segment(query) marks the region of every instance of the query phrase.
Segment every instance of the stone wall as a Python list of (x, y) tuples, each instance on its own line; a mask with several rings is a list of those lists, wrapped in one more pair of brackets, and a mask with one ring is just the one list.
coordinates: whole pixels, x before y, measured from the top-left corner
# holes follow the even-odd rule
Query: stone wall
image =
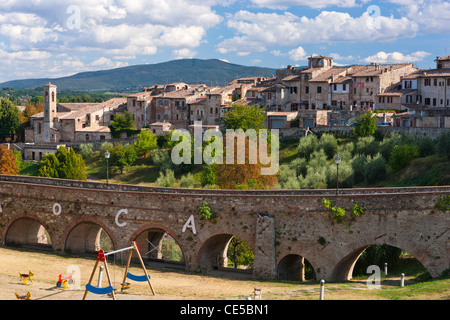
[[(206, 270), (224, 265), (225, 251), (232, 236), (237, 236), (249, 245), (255, 256), (254, 278), (275, 279), (284, 257), (303, 257), (312, 264), (317, 277), (330, 281), (345, 280), (350, 277), (354, 262), (362, 251), (371, 244), (389, 244), (405, 250), (417, 258), (435, 278), (449, 267), (449, 229), (450, 217), (448, 213), (433, 208), (441, 195), (450, 195), (450, 187), (359, 189), (344, 189), (337, 197), (334, 190), (303, 190), (243, 191), (157, 188), (125, 185), (112, 185), (100, 183), (29, 177), (0, 176), (0, 235), (2, 242), (12, 240), (21, 241), (14, 230), (23, 230), (20, 226), (22, 222), (32, 220), (45, 227), (51, 238), (51, 244), (55, 250), (86, 248), (96, 249), (100, 227), (110, 236), (115, 248), (126, 247), (146, 230), (160, 230), (171, 235), (180, 246), (184, 256), (186, 268), (193, 271)], [(322, 205), (323, 198), (330, 199), (348, 212), (341, 223), (337, 223)], [(201, 220), (198, 208), (205, 200), (218, 217), (213, 220)], [(350, 217), (350, 209), (355, 202), (366, 209), (366, 213), (359, 217)], [(35, 223), (29, 237), (43, 235)]]

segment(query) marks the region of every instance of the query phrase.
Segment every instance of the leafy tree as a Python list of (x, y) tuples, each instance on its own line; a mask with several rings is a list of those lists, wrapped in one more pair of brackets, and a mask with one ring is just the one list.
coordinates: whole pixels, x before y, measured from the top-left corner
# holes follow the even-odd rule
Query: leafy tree
[(15, 135), (20, 125), (20, 114), (19, 110), (9, 99), (5, 98), (0, 98), (0, 139), (11, 138)]
[(59, 173), (59, 168), (60, 164), (58, 159), (55, 154), (51, 153), (46, 153), (48, 154), (44, 154), (44, 158), (40, 161), (39, 174), (40, 177), (59, 178), (60, 178)]
[(393, 150), (390, 157), (389, 164), (394, 171), (397, 171), (407, 166), (411, 160), (415, 157), (419, 155), (419, 151), (418, 147), (407, 145), (396, 145)]
[(141, 130), (141, 132), (139, 133), (135, 142), (135, 147), (136, 151), (139, 156), (147, 156), (148, 153), (152, 150), (156, 149), (157, 147), (157, 138), (151, 131), (147, 130)]
[(16, 156), (12, 150), (7, 149), (4, 145), (0, 145), (0, 174), (11, 175), (17, 175), (19, 171), (19, 167), (17, 165), (17, 161)]
[[(277, 175), (266, 175), (262, 174), (262, 168), (264, 167), (261, 162), (258, 156), (255, 163), (250, 163), (249, 149), (250, 141), (247, 136), (245, 140), (244, 162), (243, 164), (239, 164), (237, 157), (238, 152), (235, 152), (233, 163), (229, 163), (217, 164), (216, 183), (222, 189), (234, 189), (238, 186), (244, 185), (247, 187), (251, 187), (254, 189), (273, 189), (277, 184)], [(227, 139), (224, 137), (224, 150), (226, 150)], [(234, 141), (230, 142), (234, 144)]]
[(89, 143), (90, 144), (81, 144), (80, 147), (80, 154), (82, 155), (83, 159), (88, 159), (93, 156), (94, 153), (93, 148), (93, 144)]
[(230, 261), (234, 264), (234, 268), (237, 269), (239, 265), (244, 266), (251, 268), (254, 262), (254, 255), (250, 248), (244, 241), (234, 235), (229, 244), (227, 252), (227, 256)]
[(316, 147), (316, 151), (317, 150), (323, 149), (326, 155), (327, 155), (327, 159), (332, 159), (334, 156), (336, 152), (338, 143), (337, 142), (336, 138), (331, 134), (326, 133), (321, 136), (321, 137)]
[(373, 158), (367, 157), (367, 161), (364, 167), (364, 177), (367, 183), (372, 184), (382, 180), (386, 177), (386, 162), (384, 158), (379, 154)]
[(217, 168), (215, 164), (210, 164), (212, 165), (203, 165), (202, 171), (201, 174), (201, 183), (203, 187), (207, 186), (208, 185), (216, 185)]
[(165, 171), (166, 169), (170, 169), (173, 167), (173, 163), (171, 159), (170, 155), (168, 151), (159, 149), (155, 149), (150, 152), (150, 156), (152, 161), (154, 165), (160, 169), (161, 171)]
[(113, 138), (120, 138), (120, 134), (125, 131), (128, 135), (132, 134), (135, 130), (135, 125), (133, 120), (133, 116), (130, 112), (126, 111), (125, 110), (124, 115), (121, 115), (117, 113), (115, 114), (114, 119), (109, 127), (111, 131), (111, 134)]
[(353, 126), (352, 132), (359, 137), (363, 137), (367, 136), (372, 135), (376, 132), (377, 127), (376, 126), (377, 119), (376, 115), (372, 112), (368, 112), (361, 115), (356, 118), (354, 128)]
[(298, 144), (297, 153), (299, 157), (307, 159), (309, 162), (310, 156), (314, 151), (315, 150), (318, 143), (318, 139), (315, 135), (311, 134), (307, 136), (300, 139)]
[(107, 151), (111, 153), (113, 148), (114, 148), (114, 144), (106, 141), (101, 144), (100, 153), (101, 157), (104, 158), (104, 155), (106, 152)]
[(65, 147), (60, 147), (55, 154), (51, 153), (45, 154), (43, 160), (40, 161), (39, 176), (43, 177), (47, 177), (85, 181), (87, 177), (85, 162), (80, 154), (76, 154), (72, 147), (69, 152)]
[(115, 145), (111, 151), (111, 164), (119, 169), (122, 174), (124, 169), (129, 167), (134, 164), (137, 159), (137, 155), (135, 150), (134, 145), (126, 144), (125, 146), (120, 143)]
[(355, 143), (354, 152), (355, 155), (361, 155), (374, 157), (379, 151), (379, 144), (375, 139), (373, 136), (365, 136), (363, 137), (359, 137)]
[(226, 129), (235, 129), (233, 130), (241, 129), (246, 132), (249, 129), (255, 129), (256, 133), (261, 129), (265, 129), (265, 113), (263, 109), (258, 106), (254, 105), (250, 105), (235, 103), (232, 104), (230, 109), (222, 119), (221, 117), (221, 122)]

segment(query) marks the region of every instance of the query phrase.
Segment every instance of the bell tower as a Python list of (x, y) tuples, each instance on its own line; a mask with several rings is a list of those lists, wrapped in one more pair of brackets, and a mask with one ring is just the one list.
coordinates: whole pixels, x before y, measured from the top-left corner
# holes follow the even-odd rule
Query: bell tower
[(57, 103), (56, 102), (57, 86), (49, 83), (44, 86), (44, 123), (43, 121), (44, 127), (44, 142), (48, 143), (51, 142), (51, 128), (53, 128), (53, 121), (56, 114), (56, 107)]

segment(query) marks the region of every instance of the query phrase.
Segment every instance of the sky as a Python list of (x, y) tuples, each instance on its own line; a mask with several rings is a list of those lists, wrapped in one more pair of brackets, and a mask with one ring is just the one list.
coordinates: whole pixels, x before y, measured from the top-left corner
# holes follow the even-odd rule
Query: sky
[(105, 0), (0, 0), (0, 82), (17, 79), (57, 77), (72, 75), (80, 72), (102, 70), (142, 64), (151, 64), (186, 58), (219, 59), (236, 64), (274, 68), (284, 68), (288, 65), (305, 66), (310, 55), (333, 56), (335, 65), (382, 63), (412, 63), (420, 69), (434, 68), (436, 57), (450, 54), (450, 1), (437, 0), (282, 0)]

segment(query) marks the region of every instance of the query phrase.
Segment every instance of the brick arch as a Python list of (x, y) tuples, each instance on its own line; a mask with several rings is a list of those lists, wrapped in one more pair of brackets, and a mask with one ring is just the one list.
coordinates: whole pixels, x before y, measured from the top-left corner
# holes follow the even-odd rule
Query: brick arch
[[(292, 270), (297, 268), (291, 264), (299, 263), (297, 264), (301, 264), (301, 259), (307, 260), (312, 267), (315, 273), (316, 273), (316, 263), (312, 262), (311, 261), (308, 257), (304, 256), (304, 254), (297, 251), (292, 250), (290, 251), (286, 251), (277, 259), (276, 264), (276, 271), (277, 275), (278, 275), (283, 272), (282, 267), (286, 268), (286, 272), (303, 272), (300, 270)], [(297, 281), (304, 281), (304, 274), (303, 274), (299, 276)], [(290, 262), (290, 265), (286, 266), (281, 265), (284, 262)], [(290, 259), (292, 261), (286, 261), (286, 259)], [(292, 278), (292, 275), (289, 275), (290, 278)], [(289, 280), (293, 280), (295, 279), (291, 279)]]
[(251, 236), (244, 233), (231, 231), (224, 227), (223, 230), (212, 233), (208, 233), (206, 238), (205, 236), (196, 248), (198, 248), (195, 253), (195, 264), (206, 271), (216, 267), (223, 267), (226, 261), (226, 250), (233, 236), (237, 236), (238, 237), (247, 244), (253, 253), (255, 253), (255, 245)]
[(51, 243), (55, 243), (55, 235), (49, 232), (50, 229), (46, 221), (39, 217), (35, 215), (24, 214), (20, 214), (16, 216), (15, 216), (7, 222), (4, 229), (5, 231), (2, 238), (2, 243), (5, 243), (9, 232), (11, 227), (17, 222), (22, 219), (29, 219), (34, 221), (40, 224), (47, 232), (49, 234)]
[(355, 265), (360, 256), (366, 249), (372, 245), (384, 244), (404, 250), (413, 255), (429, 272), (433, 277), (438, 276), (431, 267), (430, 270), (428, 261), (430, 257), (426, 249), (418, 247), (406, 240), (404, 241), (383, 241), (379, 240), (375, 241), (366, 240), (355, 244), (347, 251), (342, 255), (340, 260), (335, 263), (331, 275), (332, 281), (341, 282), (350, 280), (352, 277), (352, 273)]
[[(129, 239), (129, 242), (136, 241), (136, 240), (139, 236), (139, 235), (148, 230), (154, 229), (163, 231), (171, 236), (180, 248), (182, 252), (185, 262), (185, 264), (189, 255), (189, 254), (184, 243), (178, 236), (176, 232), (172, 229), (164, 225), (156, 223), (149, 223), (143, 226), (142, 226), (131, 235)], [(141, 256), (144, 253), (140, 250)]]
[(90, 223), (95, 224), (97, 225), (107, 233), (111, 240), (114, 248), (118, 248), (118, 243), (116, 238), (112, 232), (106, 227), (106, 225), (99, 220), (94, 218), (88, 217), (84, 217), (84, 218), (72, 221), (72, 222), (68, 224), (63, 233), (62, 238), (61, 236), (64, 251), (66, 249), (67, 241), (70, 234), (76, 227), (84, 223)]

